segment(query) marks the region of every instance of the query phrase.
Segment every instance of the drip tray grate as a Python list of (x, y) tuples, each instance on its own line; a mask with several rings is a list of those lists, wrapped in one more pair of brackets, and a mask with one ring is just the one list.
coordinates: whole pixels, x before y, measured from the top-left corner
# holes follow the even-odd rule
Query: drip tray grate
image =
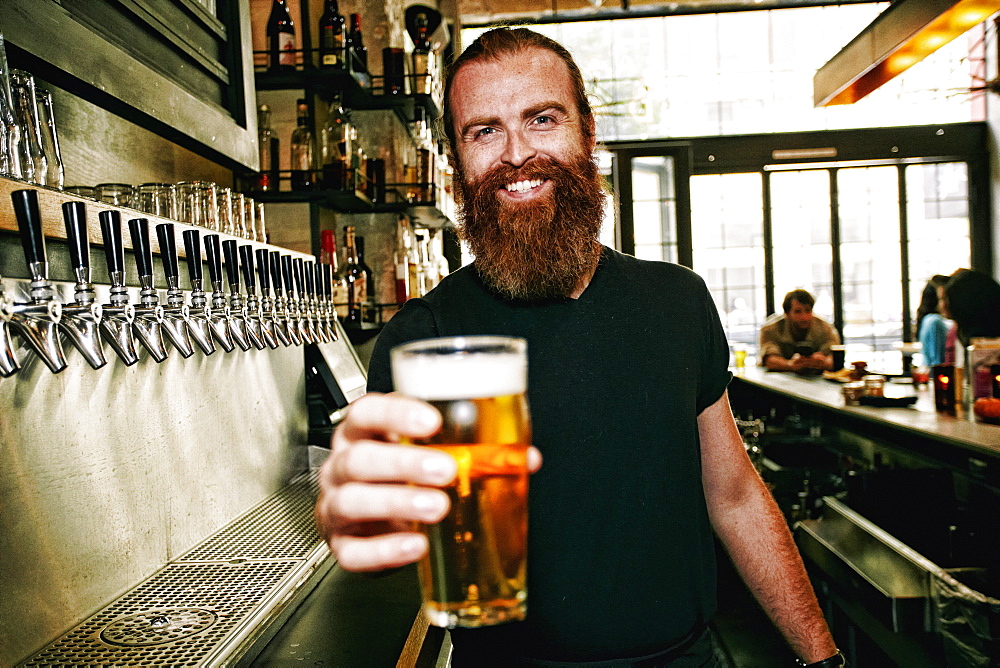
[(275, 595), (302, 584), (302, 571), (310, 567), (321, 542), (313, 523), (312, 507), (317, 493), (316, 471), (300, 475), (285, 488), (119, 598), (21, 664), (25, 666), (86, 665), (202, 666), (209, 655), (219, 656), (219, 648), (227, 644), (260, 609), (265, 602), (289, 598)]

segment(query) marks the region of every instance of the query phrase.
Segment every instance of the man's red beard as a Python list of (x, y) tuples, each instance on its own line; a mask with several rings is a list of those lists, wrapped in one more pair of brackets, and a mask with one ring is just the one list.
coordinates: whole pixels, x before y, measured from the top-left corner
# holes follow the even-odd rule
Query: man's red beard
[[(457, 171), (457, 196), (461, 209), (460, 234), (468, 243), (481, 277), (489, 287), (509, 299), (535, 302), (568, 297), (579, 287), (582, 278), (594, 271), (602, 252), (598, 238), (603, 216), (604, 192), (596, 164), (588, 155), (582, 155), (567, 164), (548, 158), (533, 159), (520, 168), (503, 165), (492, 170), (475, 183), (468, 183), (461, 170)], [(547, 196), (524, 203), (511, 200), (497, 192), (508, 184), (535, 179), (550, 180), (552, 188)]]

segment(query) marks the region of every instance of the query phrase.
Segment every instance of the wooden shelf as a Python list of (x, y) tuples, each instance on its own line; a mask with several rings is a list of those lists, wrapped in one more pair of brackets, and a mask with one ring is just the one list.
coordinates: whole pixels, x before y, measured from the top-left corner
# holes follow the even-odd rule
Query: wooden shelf
[(251, 245), (255, 248), (267, 248), (307, 260), (316, 260), (311, 255), (218, 232), (141, 212), (131, 208), (117, 207), (49, 188), (6, 178), (0, 178), (0, 230), (15, 233), (19, 232), (11, 197), (13, 191), (23, 189), (33, 189), (38, 191), (39, 206), (43, 223), (43, 234), (47, 239), (68, 240), (61, 208), (64, 202), (81, 201), (87, 205), (88, 233), (91, 245), (103, 247), (102, 237), (98, 213), (107, 210), (118, 210), (121, 214), (123, 226), (123, 244), (126, 249), (132, 249), (131, 240), (126, 221), (135, 218), (146, 218), (150, 225), (150, 241), (153, 252), (159, 254), (159, 247), (154, 225), (173, 222), (177, 249), (179, 257), (186, 257), (182, 234), (184, 230), (195, 229), (202, 232), (202, 255), (205, 260), (204, 235), (217, 234), (223, 239), (237, 239), (241, 245)]

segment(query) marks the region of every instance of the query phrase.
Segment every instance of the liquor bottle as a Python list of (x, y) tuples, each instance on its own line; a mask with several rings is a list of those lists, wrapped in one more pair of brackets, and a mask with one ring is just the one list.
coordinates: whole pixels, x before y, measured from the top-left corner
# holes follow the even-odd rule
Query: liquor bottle
[(367, 286), (367, 276), (358, 261), (357, 250), (355, 244), (355, 226), (347, 226), (344, 228), (345, 234), (345, 263), (343, 275), (347, 283), (348, 297), (347, 301), (348, 307), (346, 322), (357, 325), (362, 322), (362, 306), (367, 300), (366, 290)]
[(365, 260), (365, 240), (363, 236), (355, 235), (355, 243), (359, 266), (364, 270), (366, 277), (366, 295), (369, 300), (374, 300), (376, 292), (374, 274), (371, 269), (367, 264)]
[(320, 262), (331, 265), (333, 282), (331, 298), (340, 319), (346, 318), (348, 314), (347, 309), (348, 294), (346, 278), (340, 270), (337, 257), (336, 238), (334, 230), (322, 230), (321, 235), (321, 245)]
[(296, 191), (307, 190), (314, 187), (313, 160), (313, 134), (309, 126), (308, 106), (306, 100), (300, 98), (297, 102), (297, 125), (291, 136), (291, 188)]
[(351, 27), (348, 37), (349, 66), (352, 71), (362, 73), (368, 72), (367, 53), (367, 49), (363, 41), (360, 14), (351, 14)]
[(339, 12), (337, 0), (325, 0), (324, 11), (320, 18), (319, 26), (320, 66), (326, 68), (344, 67), (345, 27), (345, 19)]
[(276, 191), (280, 189), (278, 170), (279, 140), (271, 125), (271, 113), (268, 105), (264, 104), (258, 108), (258, 143), (260, 170), (256, 179), (256, 190), (263, 191)]
[(351, 127), (351, 137), (352, 145), (354, 150), (351, 163), (353, 179), (353, 187), (356, 193), (363, 194), (367, 191), (367, 153), (357, 137), (357, 127)]
[(413, 92), (417, 94), (429, 94), (431, 91), (430, 76), (432, 64), (432, 53), (429, 38), (429, 20), (425, 12), (421, 12), (416, 15), (415, 24), (414, 49), (412, 55), (414, 82)]
[(411, 227), (409, 230), (409, 242), (407, 248), (407, 257), (409, 288), (409, 298), (422, 297), (422, 281), (420, 273), (420, 265), (418, 247), (418, 239), (415, 230)]
[(326, 120), (320, 131), (320, 148), (322, 173), (321, 177), (323, 187), (327, 189), (342, 190), (347, 189), (350, 161), (351, 141), (350, 137), (352, 128), (349, 117), (342, 107), (339, 97), (335, 97), (330, 105)]
[(285, 71), (294, 70), (296, 65), (294, 24), (289, 14), (285, 0), (274, 0), (266, 28), (270, 65), (270, 71)]
[(397, 223), (397, 236), (394, 256), (395, 278), (395, 302), (400, 304), (405, 302), (410, 297), (409, 288), (409, 265), (408, 261), (409, 241), (409, 220), (405, 215), (401, 214)]

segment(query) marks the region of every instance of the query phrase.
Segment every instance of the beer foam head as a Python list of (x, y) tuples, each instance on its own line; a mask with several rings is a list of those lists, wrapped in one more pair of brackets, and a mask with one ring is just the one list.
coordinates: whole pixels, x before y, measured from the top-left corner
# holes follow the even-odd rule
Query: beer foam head
[[(455, 337), (447, 339), (434, 339), (407, 344), (392, 350), (392, 372), (395, 389), (406, 395), (430, 401), (501, 396), (524, 393), (526, 389), (527, 367), (523, 340), (498, 337)], [(512, 347), (505, 345), (512, 341), (518, 344)]]

